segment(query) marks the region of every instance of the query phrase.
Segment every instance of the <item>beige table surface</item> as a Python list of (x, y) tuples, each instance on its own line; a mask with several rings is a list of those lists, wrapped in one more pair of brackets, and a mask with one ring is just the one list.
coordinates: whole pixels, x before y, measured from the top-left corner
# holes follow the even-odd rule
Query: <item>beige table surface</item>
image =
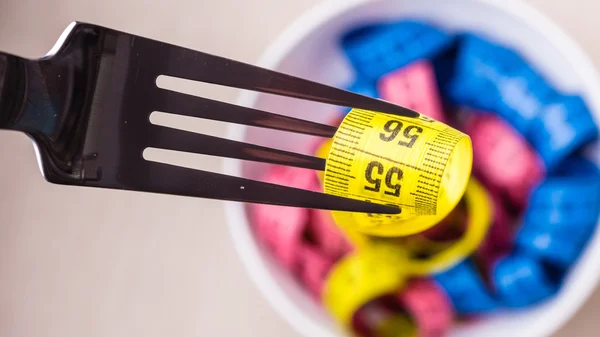
[[(223, 207), (220, 202), (174, 197), (63, 187), (45, 183), (38, 170), (33, 151), (27, 137), (2, 131), (0, 135), (0, 316), (0, 337), (31, 337), (220, 336), (298, 336), (295, 332), (272, 310), (249, 279), (235, 252), (225, 224)], [(217, 1), (197, 0), (0, 0), (0, 49), (31, 57), (44, 55), (68, 23), (74, 20), (93, 22), (248, 62), (255, 62), (264, 49), (287, 24), (319, 0), (221, 0)], [(529, 0), (538, 8), (555, 20), (584, 46), (598, 65), (600, 61), (600, 34), (595, 23), (600, 7), (598, 1)], [(598, 336), (600, 322), (594, 320), (600, 307), (600, 293), (596, 292), (577, 316), (555, 336)], [(186, 158), (182, 163), (220, 171), (220, 160), (214, 159)], [(213, 97), (231, 101), (235, 99), (236, 91), (205, 89)], [(223, 125), (198, 125), (197, 129), (207, 134), (224, 135)]]

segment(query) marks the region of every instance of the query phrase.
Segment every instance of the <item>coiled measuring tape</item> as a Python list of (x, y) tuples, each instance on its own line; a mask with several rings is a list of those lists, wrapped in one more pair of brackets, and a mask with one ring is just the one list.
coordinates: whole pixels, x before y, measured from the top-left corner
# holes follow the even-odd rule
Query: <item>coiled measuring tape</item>
[[(401, 289), (409, 278), (429, 275), (447, 270), (460, 262), (473, 252), (485, 237), (491, 222), (490, 201), (482, 185), (472, 178), (469, 182), (464, 198), (468, 215), (467, 229), (463, 236), (455, 242), (441, 248), (423, 238), (412, 237), (390, 238), (364, 235), (351, 230), (347, 230), (348, 235), (355, 245), (357, 249), (334, 266), (326, 280), (323, 299), (326, 309), (344, 326), (350, 328), (353, 313), (366, 303), (379, 297)], [(414, 255), (424, 250), (431, 250), (432, 254), (426, 258), (418, 258)]]
[[(428, 275), (441, 272), (455, 265), (474, 252), (486, 237), (492, 222), (492, 202), (483, 186), (475, 179), (471, 177), (463, 200), (464, 200), (466, 216), (459, 219), (466, 219), (466, 229), (462, 236), (456, 240), (449, 242), (436, 242), (422, 235), (408, 237), (400, 239), (404, 247), (413, 255), (408, 261), (406, 266), (408, 274), (417, 275)], [(426, 254), (428, 257), (419, 259), (413, 256)]]
[[(451, 267), (475, 251), (487, 235), (492, 223), (492, 200), (485, 188), (479, 181), (471, 177), (460, 203), (450, 212), (457, 213), (453, 218), (451, 213), (438, 224), (429, 230), (435, 229), (437, 226), (456, 225), (464, 228), (461, 236), (445, 242), (439, 242), (431, 239), (423, 233), (392, 239), (397, 246), (406, 251), (407, 259), (404, 266), (409, 274), (417, 276), (428, 275)], [(341, 226), (347, 238), (359, 249), (364, 249), (373, 244), (381, 241), (374, 237), (359, 232), (345, 226)], [(319, 149), (316, 155), (323, 158), (329, 149), (332, 140), (327, 140)], [(465, 222), (458, 224), (450, 224), (443, 222), (454, 221)], [(416, 256), (427, 256), (422, 258)], [(319, 176), (323, 180), (323, 175)]]
[(393, 205), (400, 208), (400, 214), (388, 215), (334, 211), (333, 215), (338, 225), (367, 234), (382, 236), (404, 236), (420, 232), (438, 223), (455, 207), (465, 192), (470, 176), (473, 156), (470, 137), (459, 131), (425, 116), (409, 118), (353, 108), (345, 117), (332, 140), (323, 177), (324, 193), (373, 202)]
[(417, 327), (413, 319), (406, 314), (398, 301), (392, 295), (380, 298), (370, 301), (364, 305), (355, 312), (352, 318), (353, 324), (353, 329), (359, 337), (418, 337)]
[(324, 305), (337, 321), (350, 333), (352, 332), (352, 317), (357, 310), (368, 302), (381, 296), (392, 293), (403, 287), (406, 281), (406, 275), (403, 267), (407, 258), (405, 250), (391, 242), (382, 241), (378, 244), (369, 246), (355, 251), (347, 256), (334, 266), (327, 278), (323, 294)]

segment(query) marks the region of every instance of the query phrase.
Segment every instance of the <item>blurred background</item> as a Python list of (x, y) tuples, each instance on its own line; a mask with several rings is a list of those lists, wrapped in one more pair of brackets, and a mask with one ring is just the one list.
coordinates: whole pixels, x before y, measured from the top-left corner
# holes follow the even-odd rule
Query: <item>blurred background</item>
[[(0, 132), (0, 326), (0, 336), (44, 336), (48, 337), (101, 336), (246, 336), (294, 336), (298, 335), (271, 308), (252, 283), (235, 253), (224, 219), (224, 211), (220, 202), (158, 195), (64, 187), (45, 183), (39, 171), (30, 141), (24, 135)], [(72, 21), (85, 21), (252, 63), (275, 37), (300, 14), (321, 1), (317, 0), (221, 0), (217, 1), (117, 0), (92, 1), (82, 0), (0, 0), (0, 50), (28, 57), (39, 57), (49, 50), (65, 27)], [(596, 24), (600, 3), (593, 1), (527, 0), (533, 5), (554, 20), (582, 46), (600, 67), (600, 39)], [(600, 293), (596, 292), (574, 318), (556, 336), (597, 336), (596, 311), (600, 309)], [(180, 89), (231, 102), (235, 100), (237, 91), (177, 82)], [(217, 171), (221, 169), (219, 159), (200, 157), (171, 157), (182, 164)], [(186, 127), (213, 135), (224, 136), (225, 128), (220, 124), (202, 122), (190, 124)], [(171, 156), (160, 152), (157, 156)]]

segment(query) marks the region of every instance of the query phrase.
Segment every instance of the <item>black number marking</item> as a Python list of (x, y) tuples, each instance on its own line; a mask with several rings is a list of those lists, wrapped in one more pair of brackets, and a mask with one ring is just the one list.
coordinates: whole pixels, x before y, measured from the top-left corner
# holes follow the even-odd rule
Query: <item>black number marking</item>
[[(391, 167), (388, 171), (386, 175), (386, 183), (387, 187), (393, 190), (393, 192), (387, 191), (383, 192), (386, 194), (391, 195), (398, 197), (400, 196), (400, 193), (401, 185), (399, 181), (401, 180), (403, 176), (403, 172), (400, 168), (396, 167)], [(392, 180), (394, 175), (395, 175), (398, 182), (396, 184), (392, 184)]]
[(365, 189), (371, 191), (378, 192), (380, 191), (381, 183), (381, 179), (377, 179), (373, 178), (373, 171), (376, 167), (378, 175), (382, 175), (384, 171), (384, 167), (381, 163), (376, 161), (373, 161), (368, 164), (366, 169), (365, 170), (365, 177), (368, 182), (375, 185), (374, 187), (366, 186), (364, 187)]
[[(380, 133), (380, 139), (387, 142), (394, 140), (398, 134), (401, 130), (403, 123), (399, 121), (395, 120), (390, 120), (385, 123), (384, 127), (383, 127), (386, 132), (392, 133), (388, 136), (383, 133)], [(392, 128), (392, 127), (395, 123), (395, 127)]]
[[(389, 142), (395, 139), (399, 134), (404, 126), (402, 122), (397, 120), (389, 120), (384, 124), (383, 128), (385, 132), (390, 134), (380, 133), (380, 139), (384, 141)], [(399, 145), (404, 146), (411, 148), (414, 144), (418, 138), (421, 133), (423, 132), (423, 128), (415, 125), (409, 125), (404, 129), (403, 134), (404, 137), (410, 141), (408, 142), (401, 140), (398, 143)], [(411, 133), (414, 129), (415, 131), (412, 135)]]
[[(364, 188), (369, 191), (380, 192), (382, 179), (381, 176), (383, 176), (385, 170), (383, 164), (377, 161), (371, 161), (367, 166), (365, 170), (365, 177), (368, 182), (375, 186), (365, 186)], [(403, 177), (403, 171), (397, 167), (390, 167), (385, 175), (385, 183), (389, 191), (384, 191), (385, 194), (400, 197), (401, 181)]]
[[(410, 148), (412, 148), (412, 147), (418, 138), (421, 133), (423, 132), (423, 128), (414, 125), (410, 125), (404, 129), (403, 135), (408, 139), (411, 141), (407, 143), (402, 141), (399, 141), (399, 145), (406, 146)], [(411, 135), (410, 133), (413, 129), (417, 131), (415, 133)]]

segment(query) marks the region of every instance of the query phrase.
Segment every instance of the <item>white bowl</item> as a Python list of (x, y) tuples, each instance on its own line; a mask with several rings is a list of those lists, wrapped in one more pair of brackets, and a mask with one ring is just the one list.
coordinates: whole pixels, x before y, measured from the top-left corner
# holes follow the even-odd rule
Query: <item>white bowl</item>
[[(264, 54), (257, 65), (343, 88), (351, 82), (353, 74), (338, 46), (340, 34), (357, 25), (386, 19), (421, 18), (450, 31), (465, 30), (481, 33), (505, 44), (518, 51), (559, 89), (580, 93), (586, 100), (597, 122), (600, 118), (600, 83), (598, 75), (591, 62), (578, 46), (548, 19), (520, 1), (510, 0), (336, 0), (323, 3), (306, 13), (281, 34)], [(229, 201), (226, 205), (227, 220), (234, 242), (242, 261), (255, 283), (274, 308), (300, 333), (307, 336), (340, 336), (340, 331), (319, 304), (312, 300), (290, 275), (276, 264), (269, 253), (258, 244), (250, 228), (246, 205)], [(600, 231), (597, 231), (579, 260), (572, 268), (560, 292), (551, 300), (542, 305), (520, 311), (504, 312), (467, 326), (457, 326), (451, 336), (462, 337), (549, 336), (571, 317), (595, 288), (600, 275)], [(238, 104), (317, 121), (324, 121), (336, 111), (330, 106), (262, 94), (244, 92), (239, 98)], [(308, 153), (308, 137), (235, 125), (228, 130), (228, 138)], [(226, 159), (223, 167), (226, 174), (257, 179), (265, 165)], [(600, 163), (600, 152), (594, 143), (590, 152), (595, 162)]]

